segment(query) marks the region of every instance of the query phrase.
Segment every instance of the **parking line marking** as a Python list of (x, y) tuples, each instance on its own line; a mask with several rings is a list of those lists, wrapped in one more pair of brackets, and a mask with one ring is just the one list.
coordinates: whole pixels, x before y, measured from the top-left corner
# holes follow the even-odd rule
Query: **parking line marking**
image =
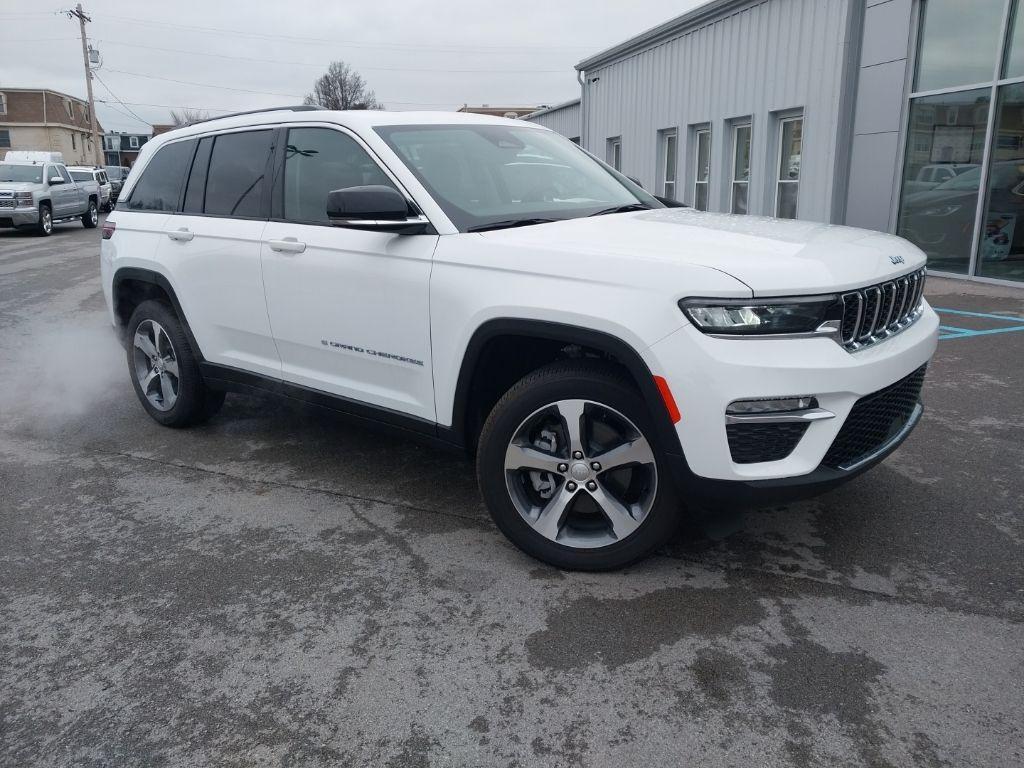
[(933, 308), (935, 312), (950, 314), (972, 317), (984, 318), (998, 320), (1006, 320), (1024, 323), (1024, 317), (1013, 315), (999, 315), (987, 313), (981, 313), (954, 309), (940, 308)]
[(939, 340), (946, 340), (1018, 332), (1024, 332), (1024, 317), (1012, 315), (998, 315), (990, 313), (981, 313), (962, 310), (943, 308), (934, 308), (938, 313), (1003, 321), (1020, 324), (995, 329), (977, 330), (945, 325), (940, 325), (939, 329), (943, 332), (938, 336)]

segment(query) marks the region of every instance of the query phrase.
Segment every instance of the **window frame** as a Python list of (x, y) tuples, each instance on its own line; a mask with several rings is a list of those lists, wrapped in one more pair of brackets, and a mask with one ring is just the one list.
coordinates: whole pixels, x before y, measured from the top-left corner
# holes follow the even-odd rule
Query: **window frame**
[[(176, 140), (167, 142), (158, 148), (142, 169), (138, 179), (133, 184), (127, 196), (122, 193), (118, 201), (118, 209), (130, 213), (151, 213), (177, 215), (181, 214), (185, 185), (193, 163), (198, 142), (197, 137), (187, 136)], [(196, 142), (188, 158), (188, 170), (183, 174), (180, 182), (174, 209), (170, 211), (158, 211), (151, 209), (131, 209), (131, 204), (147, 171), (151, 166), (153, 161), (160, 152), (175, 144), (192, 142)], [(122, 209), (121, 203), (122, 199), (125, 203)]]
[(5, 92), (0, 92), (0, 115), (7, 115), (7, 98)]
[[(419, 215), (429, 219), (428, 215), (418, 203), (407, 188), (391, 170), (375, 150), (366, 143), (358, 134), (344, 126), (335, 123), (307, 121), (286, 123), (275, 126), (279, 134), (275, 137), (276, 145), (272, 157), (273, 176), (271, 185), (269, 221), (304, 226), (334, 227), (331, 222), (302, 222), (284, 217), (284, 191), (285, 177), (284, 173), (285, 153), (287, 149), (287, 132), (292, 129), (308, 129), (317, 128), (336, 131), (352, 139), (380, 169), (404, 198), (409, 206), (412, 216)], [(434, 232), (432, 221), (428, 233)]]
[(75, 132), (71, 130), (70, 134), (72, 149), (77, 152), (76, 136)]
[[(227, 130), (212, 131), (207, 133), (188, 136), (161, 146), (161, 150), (166, 146), (177, 142), (195, 140), (195, 145), (181, 184), (177, 208), (173, 213), (185, 216), (198, 216), (217, 219), (264, 221), (270, 220), (270, 189), (276, 181), (272, 175), (276, 167), (273, 163), (280, 140), (280, 126), (271, 124), (267, 125), (256, 124)], [(268, 153), (264, 170), (265, 182), (259, 205), (259, 215), (253, 216), (225, 215), (205, 212), (209, 177), (209, 169), (219, 137), (240, 133), (263, 132), (271, 132), (271, 147)], [(201, 142), (205, 138), (213, 139), (206, 169), (206, 177), (203, 182), (203, 212), (187, 212), (183, 210), (188, 184)]]
[(129, 137), (129, 145), (131, 149), (139, 149), (140, 145), (138, 136), (133, 135)]
[[(781, 199), (780, 193), (782, 184), (793, 184), (797, 186), (796, 215), (793, 220), (799, 219), (800, 185), (802, 181), (804, 130), (805, 124), (803, 112), (795, 112), (778, 117), (777, 123), (778, 150), (775, 174), (773, 213), (774, 217), (779, 218), (779, 203)], [(796, 180), (782, 179), (782, 164), (783, 160), (785, 128), (788, 123), (801, 122), (801, 165)]]
[[(731, 147), (731, 170), (729, 188), (729, 214), (743, 215), (751, 215), (750, 195), (751, 183), (753, 176), (753, 120), (749, 118), (743, 118), (731, 123), (732, 138)], [(740, 181), (736, 180), (739, 132), (744, 128), (748, 129), (748, 174), (746, 180)], [(735, 207), (735, 189), (738, 184), (745, 185), (747, 194), (746, 212), (742, 214), (737, 214)]]
[(5, 129), (0, 129), (0, 136), (6, 137), (6, 144), (0, 142), (0, 148), (3, 148), (7, 149), (11, 148), (12, 144), (10, 129), (3, 128)]
[(610, 137), (606, 140), (606, 163), (617, 172), (623, 173), (621, 166), (622, 164), (622, 138), (619, 134), (618, 136)]
[[(708, 123), (693, 125), (693, 158), (694, 166), (691, 204), (695, 210), (708, 211), (711, 207), (711, 184), (713, 163), (714, 139), (712, 126)], [(702, 136), (708, 136), (708, 175), (706, 180), (700, 181), (700, 141)], [(705, 187), (705, 195), (706, 209), (697, 208), (697, 194), (698, 188), (702, 183)]]
[[(674, 127), (658, 130), (658, 186), (661, 196), (673, 200), (678, 200), (679, 160), (679, 129)], [(673, 177), (670, 182), (668, 178), (670, 157), (675, 161), (672, 163)], [(670, 154), (669, 147), (671, 143), (673, 150)], [(671, 184), (671, 195), (668, 188)]]

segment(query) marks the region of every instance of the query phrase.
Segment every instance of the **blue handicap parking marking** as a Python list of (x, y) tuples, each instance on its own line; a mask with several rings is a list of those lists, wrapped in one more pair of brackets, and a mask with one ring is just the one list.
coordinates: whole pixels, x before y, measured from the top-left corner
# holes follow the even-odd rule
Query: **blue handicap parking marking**
[(981, 330), (969, 329), (951, 325), (940, 325), (940, 331), (939, 340), (944, 340), (975, 337), (1018, 332), (1024, 332), (1024, 317), (1007, 314), (981, 313), (955, 309), (943, 308), (935, 308), (935, 311), (941, 315), (947, 315), (977, 318), (999, 321), (1010, 324), (1005, 326), (991, 329)]

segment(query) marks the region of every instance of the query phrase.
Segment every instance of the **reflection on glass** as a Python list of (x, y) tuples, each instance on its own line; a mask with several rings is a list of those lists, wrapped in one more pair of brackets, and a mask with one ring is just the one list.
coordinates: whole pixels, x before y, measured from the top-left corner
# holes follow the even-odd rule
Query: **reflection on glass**
[(665, 152), (664, 184), (663, 191), (664, 197), (674, 200), (676, 196), (675, 192), (676, 180), (677, 148), (676, 150), (677, 137), (675, 132), (666, 133), (664, 138)]
[(1014, 3), (1013, 13), (1010, 27), (1011, 33), (1007, 43), (1006, 58), (1004, 64), (1003, 76), (1008, 78), (1024, 76), (1024, 11), (1019, 0)]
[(694, 207), (698, 210), (707, 211), (709, 194), (711, 151), (711, 130), (702, 130), (697, 132), (697, 155), (695, 184)]
[(776, 214), (777, 218), (793, 219), (797, 218), (797, 208), (802, 149), (802, 119), (785, 120), (782, 124), (780, 162), (776, 201)]
[(930, 268), (963, 274), (968, 272), (980, 183), (990, 92), (987, 88), (958, 93), (916, 99), (912, 101), (904, 170), (903, 195), (900, 209), (898, 233), (913, 242), (928, 254)]
[(978, 256), (978, 274), (988, 277), (1024, 281), (1024, 83), (1000, 88), (996, 119), (997, 129), (992, 150), (984, 222)]
[(731, 213), (746, 214), (748, 210), (748, 188), (750, 176), (751, 125), (736, 126), (734, 130), (734, 156)]
[(923, 19), (915, 91), (926, 91), (989, 81), (993, 79), (1006, 0), (970, 0), (969, 4), (961, 0), (928, 0), (924, 5)]

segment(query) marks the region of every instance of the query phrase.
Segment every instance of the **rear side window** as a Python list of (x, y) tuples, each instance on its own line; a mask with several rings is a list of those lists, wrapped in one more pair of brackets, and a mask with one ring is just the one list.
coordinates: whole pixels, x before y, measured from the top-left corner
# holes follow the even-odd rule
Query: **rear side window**
[(169, 144), (159, 149), (144, 170), (141, 178), (134, 188), (127, 206), (129, 210), (175, 212), (178, 207), (184, 176), (196, 144), (195, 139)]
[(257, 131), (217, 135), (214, 142), (207, 175), (204, 212), (209, 215), (253, 218), (262, 216), (262, 203), (265, 186), (267, 162), (272, 144), (273, 130)]
[(213, 137), (205, 137), (199, 141), (198, 147), (187, 184), (183, 209), (184, 213), (203, 213), (204, 203), (206, 183), (210, 154), (213, 144)]
[(290, 221), (312, 223), (330, 223), (326, 213), (327, 196), (330, 191), (364, 185), (383, 185), (394, 188), (393, 184), (379, 166), (354, 139), (336, 130), (321, 128), (297, 128), (289, 130), (284, 163), (284, 218)]

